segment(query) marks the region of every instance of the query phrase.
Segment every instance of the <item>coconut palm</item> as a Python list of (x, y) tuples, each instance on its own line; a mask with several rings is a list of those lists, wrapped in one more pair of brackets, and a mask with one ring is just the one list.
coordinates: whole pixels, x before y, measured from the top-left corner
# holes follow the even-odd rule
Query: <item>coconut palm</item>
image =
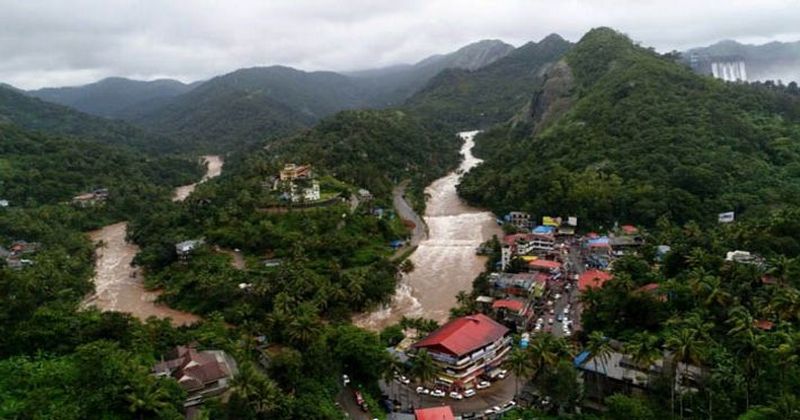
[(649, 370), (653, 363), (661, 357), (661, 351), (659, 345), (659, 341), (658, 337), (647, 332), (641, 332), (633, 335), (629, 341), (625, 344), (624, 349), (625, 353), (629, 355), (633, 361), (639, 368), (644, 370), (649, 377)]
[(776, 291), (768, 306), (770, 310), (776, 314), (780, 319), (785, 321), (800, 320), (800, 293), (797, 289), (790, 287), (782, 287)]
[[(589, 336), (586, 348), (595, 364), (594, 368), (596, 369), (597, 360), (599, 360), (603, 369), (604, 376), (607, 374), (607, 363), (610, 356), (613, 351), (612, 347), (610, 345), (610, 340), (600, 331), (593, 331)], [(599, 379), (595, 384), (599, 389)]]
[(757, 373), (761, 364), (761, 358), (767, 351), (767, 347), (765, 343), (765, 338), (758, 332), (753, 318), (748, 310), (740, 305), (730, 310), (728, 322), (732, 327), (727, 334), (735, 339), (737, 354), (743, 358), (746, 384), (745, 391), (747, 409), (749, 409), (750, 399), (750, 393), (752, 380)]
[[(702, 352), (705, 344), (697, 330), (684, 327), (676, 330), (669, 331), (665, 341), (666, 348), (671, 351), (672, 377), (671, 396), (673, 416), (674, 414), (675, 389), (677, 386), (677, 373), (679, 365), (682, 363), (684, 367), (682, 378), (685, 378), (687, 373), (689, 364), (699, 364), (703, 358)], [(683, 416), (683, 400), (681, 397), (681, 416)]]
[(152, 377), (147, 377), (147, 380), (139, 381), (133, 381), (131, 390), (125, 397), (129, 404), (128, 408), (130, 412), (137, 415), (141, 419), (156, 415), (164, 409), (171, 405), (169, 393), (162, 387), (161, 387), (156, 379)]
[(430, 382), (435, 378), (438, 371), (438, 367), (426, 349), (420, 349), (412, 360), (410, 371), (411, 376), (423, 384)]
[(314, 338), (318, 336), (321, 329), (318, 321), (315, 316), (308, 314), (302, 314), (298, 316), (288, 324), (286, 332), (287, 336), (292, 342), (294, 344), (301, 348), (309, 344)]
[(518, 394), (519, 382), (535, 372), (530, 358), (526, 351), (519, 348), (515, 348), (506, 360), (504, 364), (515, 376), (515, 394), (514, 392), (515, 399)]

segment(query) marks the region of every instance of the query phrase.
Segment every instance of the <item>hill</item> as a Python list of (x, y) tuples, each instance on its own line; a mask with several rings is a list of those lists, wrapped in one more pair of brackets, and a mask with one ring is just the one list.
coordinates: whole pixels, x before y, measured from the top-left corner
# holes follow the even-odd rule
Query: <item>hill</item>
[(701, 59), (712, 57), (729, 57), (733, 56), (741, 58), (746, 63), (747, 76), (750, 81), (780, 80), (786, 83), (793, 81), (800, 83), (800, 41), (787, 43), (779, 42), (772, 42), (760, 45), (743, 44), (735, 41), (727, 40), (709, 46), (691, 49), (682, 54), (686, 61), (694, 55)]
[(572, 44), (557, 35), (550, 35), (537, 43), (531, 42), (520, 47), (498, 60), (477, 70), (459, 69), (449, 69), (441, 72), (406, 102), (405, 106), (414, 112), (427, 118), (434, 119), (457, 130), (463, 130), (486, 126), (507, 120), (524, 104), (530, 99), (534, 91), (541, 85), (546, 69), (558, 61)]
[(800, 180), (800, 99), (777, 87), (731, 84), (699, 76), (667, 57), (634, 45), (629, 39), (607, 28), (592, 30), (567, 54), (564, 63), (574, 78), (566, 90), (570, 105), (545, 127), (535, 128), (538, 115), (516, 119), (479, 137), (478, 153), (486, 162), (466, 176), (459, 190), (469, 201), (494, 208), (499, 214), (512, 209), (527, 210), (539, 216), (549, 214), (576, 215), (591, 226), (625, 221), (653, 225), (661, 215), (675, 221), (716, 222), (717, 213), (731, 211), (757, 216), (774, 207), (799, 204)]
[(402, 65), (379, 69), (374, 69), (350, 73), (346, 74), (352, 77), (367, 90), (369, 97), (368, 101), (374, 106), (379, 107), (398, 105), (416, 92), (441, 71), (448, 69), (476, 70), (486, 66), (504, 57), (513, 51), (515, 47), (498, 40), (483, 40), (468, 45), (450, 53), (433, 55), (413, 65)]
[(27, 92), (30, 95), (46, 101), (67, 106), (92, 115), (110, 118), (118, 118), (122, 119), (143, 109), (155, 108), (168, 99), (187, 92), (193, 88), (195, 84), (185, 84), (177, 80), (165, 79), (149, 81), (142, 81), (116, 77), (112, 77), (93, 83), (81, 86), (53, 88), (44, 88)]
[(89, 115), (64, 106), (46, 102), (9, 88), (0, 86), (0, 123), (12, 123), (27, 130), (40, 131), (59, 136), (73, 137), (105, 144), (124, 145), (140, 150), (155, 153), (170, 152), (178, 150), (178, 144), (172, 139), (162, 136), (149, 133), (128, 123)]
[[(71, 138), (65, 138), (39, 133), (31, 133), (9, 124), (0, 124), (0, 198), (9, 200), (14, 207), (35, 207), (42, 204), (52, 204), (69, 200), (75, 195), (98, 188), (111, 189), (110, 201), (112, 205), (125, 203), (127, 194), (120, 194), (120, 190), (142, 190), (142, 185), (152, 185), (168, 188), (193, 182), (201, 176), (201, 168), (190, 161), (166, 157), (148, 158), (142, 154), (118, 146), (98, 144)], [(137, 194), (131, 193), (132, 200)]]
[(342, 109), (359, 107), (364, 105), (359, 88), (347, 77), (331, 72), (305, 72), (285, 67), (276, 66), (244, 69), (211, 79), (185, 94), (177, 97), (165, 105), (144, 114), (131, 117), (134, 123), (157, 132), (189, 140), (200, 147), (215, 151), (223, 151), (231, 148), (254, 143), (269, 138), (282, 136), (301, 128), (309, 126), (319, 119)]

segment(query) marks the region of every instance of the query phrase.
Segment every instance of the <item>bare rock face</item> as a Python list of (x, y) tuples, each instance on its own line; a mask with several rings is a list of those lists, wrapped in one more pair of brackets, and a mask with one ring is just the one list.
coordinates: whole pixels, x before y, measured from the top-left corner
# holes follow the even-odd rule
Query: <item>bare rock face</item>
[(559, 118), (569, 110), (574, 101), (573, 93), (574, 85), (574, 77), (568, 64), (563, 59), (543, 70), (545, 80), (540, 89), (535, 92), (531, 100), (512, 120), (512, 125), (525, 124), (532, 124), (534, 136), (544, 130), (551, 123)]

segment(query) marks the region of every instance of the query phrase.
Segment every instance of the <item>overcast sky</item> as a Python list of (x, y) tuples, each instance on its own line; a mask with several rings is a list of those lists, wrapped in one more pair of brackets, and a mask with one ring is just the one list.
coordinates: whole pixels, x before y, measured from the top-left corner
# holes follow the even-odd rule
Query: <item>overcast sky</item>
[(478, 39), (501, 39), (516, 46), (554, 32), (576, 42), (591, 27), (609, 26), (627, 33), (635, 40), (662, 51), (706, 45), (725, 38), (753, 43), (800, 40), (800, 0), (397, 0), (390, 1), (368, 0), (171, 0), (0, 0), (0, 81), (22, 88), (85, 84), (111, 75), (150, 80), (164, 76), (189, 81), (204, 79), (243, 67), (282, 64), (308, 70), (353, 70), (416, 61), (435, 53), (449, 52)]

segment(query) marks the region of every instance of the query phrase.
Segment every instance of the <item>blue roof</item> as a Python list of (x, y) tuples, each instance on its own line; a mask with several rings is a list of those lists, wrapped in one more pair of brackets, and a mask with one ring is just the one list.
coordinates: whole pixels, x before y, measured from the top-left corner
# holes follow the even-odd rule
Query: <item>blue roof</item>
[(532, 233), (541, 234), (549, 234), (554, 232), (555, 228), (552, 226), (545, 226), (542, 225), (535, 227), (532, 232)]
[(573, 361), (574, 367), (576, 367), (577, 368), (581, 366), (588, 360), (590, 356), (590, 352), (588, 351), (583, 351), (583, 352), (579, 354), (575, 357)]
[(605, 244), (609, 243), (609, 239), (607, 236), (603, 236), (595, 239), (591, 239), (586, 242), (589, 244)]

